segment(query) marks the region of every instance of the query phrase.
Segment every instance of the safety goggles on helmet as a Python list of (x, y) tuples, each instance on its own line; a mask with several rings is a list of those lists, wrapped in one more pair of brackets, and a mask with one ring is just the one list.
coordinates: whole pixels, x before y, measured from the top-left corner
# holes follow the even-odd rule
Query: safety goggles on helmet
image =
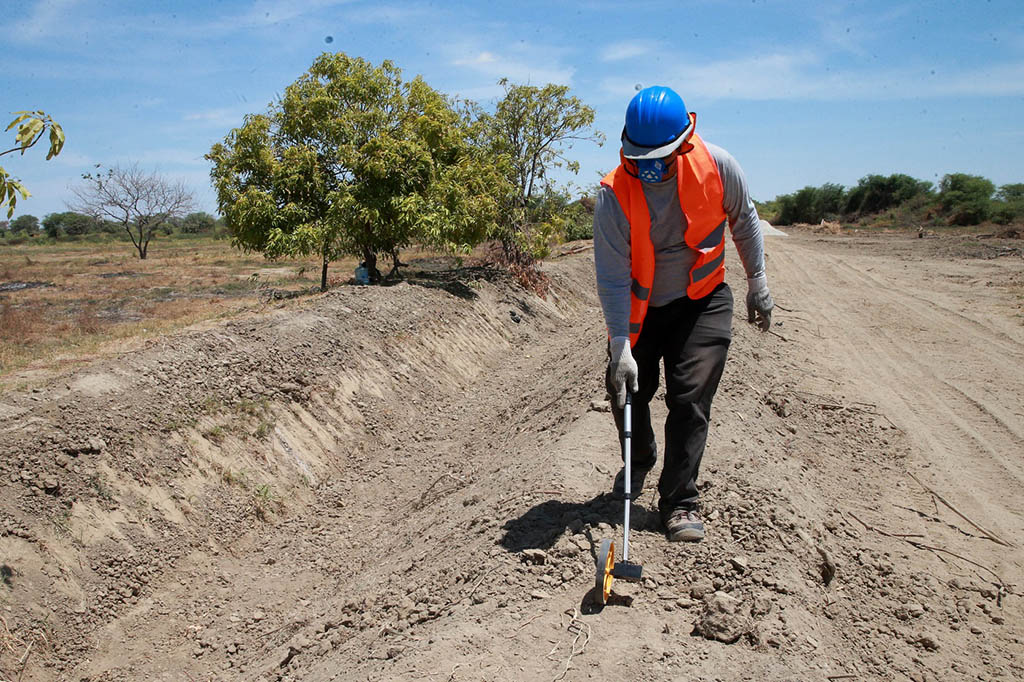
[(655, 148), (641, 145), (629, 139), (625, 126), (621, 136), (622, 146), (622, 153), (625, 158), (638, 161), (662, 159), (670, 154), (691, 137), (695, 129), (696, 119), (696, 112), (689, 112), (689, 124), (678, 135), (666, 143)]
[[(693, 147), (687, 143), (695, 130), (696, 114), (692, 112), (689, 115), (690, 123), (677, 137), (664, 145), (642, 154), (636, 154), (637, 151), (643, 151), (650, 148), (639, 148), (629, 141), (624, 129), (623, 134), (623, 157), (632, 161), (636, 164), (636, 176), (642, 181), (650, 183), (660, 182), (664, 179), (666, 172), (674, 161), (674, 155), (680, 151), (680, 146), (685, 144), (687, 148), (683, 148), (682, 154)], [(627, 154), (627, 145), (633, 145), (633, 154)]]

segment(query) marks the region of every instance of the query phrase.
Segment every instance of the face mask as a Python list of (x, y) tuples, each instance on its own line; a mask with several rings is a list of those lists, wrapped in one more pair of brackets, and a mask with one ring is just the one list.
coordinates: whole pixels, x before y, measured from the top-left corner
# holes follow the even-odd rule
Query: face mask
[(638, 178), (642, 181), (650, 183), (661, 182), (664, 177), (666, 166), (662, 159), (647, 159), (645, 160), (637, 160)]

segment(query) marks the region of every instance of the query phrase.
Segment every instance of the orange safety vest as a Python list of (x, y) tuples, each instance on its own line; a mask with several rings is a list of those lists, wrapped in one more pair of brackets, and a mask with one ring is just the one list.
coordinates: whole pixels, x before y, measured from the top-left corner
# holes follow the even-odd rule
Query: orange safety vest
[[(689, 139), (694, 149), (677, 157), (677, 191), (686, 226), (684, 233), (685, 243), (699, 254), (690, 271), (686, 295), (691, 299), (699, 299), (708, 295), (724, 280), (725, 232), (727, 217), (723, 205), (723, 186), (717, 166), (702, 140), (695, 134)], [(630, 225), (631, 267), (632, 274), (629, 343), (634, 346), (642, 328), (654, 280), (655, 264), (654, 246), (650, 236), (650, 215), (641, 181), (624, 168), (626, 161), (622, 156), (622, 163), (602, 179), (601, 184), (612, 189)]]

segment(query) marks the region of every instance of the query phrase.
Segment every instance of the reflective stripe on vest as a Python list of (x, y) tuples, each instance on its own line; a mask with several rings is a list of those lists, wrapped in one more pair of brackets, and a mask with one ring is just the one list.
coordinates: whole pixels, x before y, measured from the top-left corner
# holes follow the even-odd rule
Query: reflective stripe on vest
[[(686, 224), (683, 241), (698, 255), (690, 270), (686, 296), (695, 300), (705, 297), (724, 280), (725, 230), (727, 218), (723, 205), (723, 187), (717, 166), (702, 140), (695, 133), (691, 138), (692, 150), (677, 157), (677, 192)], [(654, 247), (650, 237), (650, 215), (641, 181), (626, 170), (624, 160), (616, 169), (603, 178), (601, 184), (612, 189), (630, 225), (631, 269), (632, 273), (630, 322), (629, 329), (631, 346), (635, 345), (643, 325), (654, 280), (655, 260)]]

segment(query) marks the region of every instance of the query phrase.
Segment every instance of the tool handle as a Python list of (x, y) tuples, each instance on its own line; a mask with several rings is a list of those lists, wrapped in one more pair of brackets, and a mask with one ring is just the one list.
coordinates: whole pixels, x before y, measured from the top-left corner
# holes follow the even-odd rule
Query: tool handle
[(625, 475), (624, 480), (624, 513), (623, 562), (627, 562), (629, 555), (629, 538), (630, 520), (631, 490), (631, 393), (627, 387), (623, 419), (623, 451)]

